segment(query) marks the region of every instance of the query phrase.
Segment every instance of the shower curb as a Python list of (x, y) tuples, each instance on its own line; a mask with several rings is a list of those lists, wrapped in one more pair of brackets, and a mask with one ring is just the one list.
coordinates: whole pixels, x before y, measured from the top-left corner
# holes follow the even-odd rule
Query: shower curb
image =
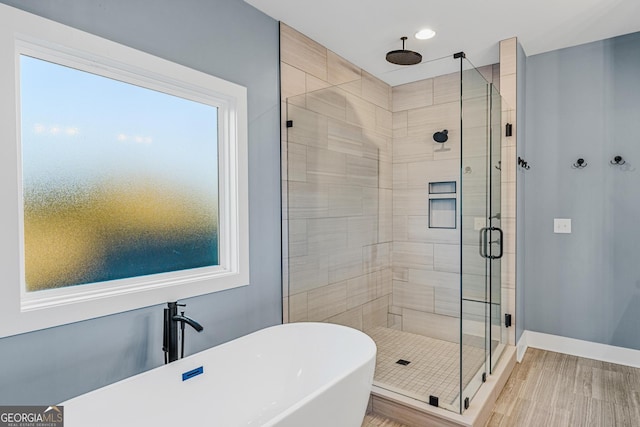
[(486, 383), (482, 385), (471, 402), (469, 408), (461, 415), (444, 409), (431, 406), (424, 402), (395, 393), (376, 386), (372, 387), (368, 411), (373, 414), (382, 416), (404, 424), (408, 427), (422, 427), (426, 425), (440, 427), (483, 427), (488, 420), (496, 401), (516, 364), (516, 346), (507, 346), (496, 368), (496, 372), (487, 378)]

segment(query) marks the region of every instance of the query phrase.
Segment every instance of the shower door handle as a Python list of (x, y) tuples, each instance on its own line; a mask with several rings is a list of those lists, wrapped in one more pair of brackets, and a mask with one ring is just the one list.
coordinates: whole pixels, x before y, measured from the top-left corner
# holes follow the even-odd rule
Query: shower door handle
[[(499, 259), (503, 257), (503, 232), (501, 228), (497, 227), (483, 227), (479, 232), (479, 252), (481, 257), (488, 259)], [(493, 231), (497, 231), (499, 233), (499, 237), (497, 241), (499, 244), (499, 255), (490, 255), (490, 246), (493, 242), (490, 241), (490, 237), (489, 233)]]
[(490, 230), (490, 228), (488, 227), (484, 227), (480, 229), (479, 234), (479, 253), (481, 257), (489, 259), (489, 255), (487, 253), (487, 234)]
[[(499, 259), (503, 257), (503, 242), (504, 238), (503, 231), (501, 228), (497, 227), (490, 227), (489, 230), (492, 231), (497, 231), (499, 234), (498, 240), (499, 246), (499, 254), (497, 255), (490, 255), (486, 258), (495, 259)], [(489, 245), (492, 243), (490, 241)]]

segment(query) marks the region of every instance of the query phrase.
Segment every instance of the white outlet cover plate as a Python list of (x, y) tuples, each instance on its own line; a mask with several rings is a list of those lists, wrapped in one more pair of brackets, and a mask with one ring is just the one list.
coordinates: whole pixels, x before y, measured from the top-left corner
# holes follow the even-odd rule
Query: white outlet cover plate
[(554, 218), (554, 233), (571, 233), (571, 219), (563, 218)]

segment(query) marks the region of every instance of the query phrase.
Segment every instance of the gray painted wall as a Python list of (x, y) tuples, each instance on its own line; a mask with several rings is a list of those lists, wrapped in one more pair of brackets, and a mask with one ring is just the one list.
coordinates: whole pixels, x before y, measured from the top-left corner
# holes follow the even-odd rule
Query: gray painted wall
[[(185, 352), (191, 354), (281, 321), (279, 80), (279, 44), (278, 23), (240, 0), (109, 0), (61, 0), (55, 1), (29, 0), (0, 0), (8, 4), (248, 87), (249, 139), (250, 266), (251, 282), (249, 286), (186, 300), (188, 314), (203, 324), (205, 330), (202, 334), (188, 333)], [(7, 338), (0, 340), (0, 404), (49, 404), (59, 402), (162, 364), (162, 306), (157, 306)]]
[[(526, 214), (525, 220), (526, 254), (524, 313), (525, 329), (640, 350), (640, 227), (636, 221), (640, 216), (640, 32), (620, 37), (533, 56), (527, 58), (526, 117), (526, 159), (532, 166), (526, 173), (525, 192)], [(553, 218), (572, 218), (573, 234), (553, 234)], [(624, 167), (613, 167), (608, 162), (616, 155), (621, 155), (628, 161)], [(571, 165), (580, 157), (588, 161), (588, 167), (582, 170), (571, 169)]]

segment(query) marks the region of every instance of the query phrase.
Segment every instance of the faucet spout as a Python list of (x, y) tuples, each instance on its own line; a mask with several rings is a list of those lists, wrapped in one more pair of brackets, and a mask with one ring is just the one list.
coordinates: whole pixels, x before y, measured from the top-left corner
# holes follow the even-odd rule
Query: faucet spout
[(193, 328), (198, 332), (202, 332), (203, 328), (199, 323), (192, 319), (186, 316), (182, 315), (174, 315), (172, 318), (173, 321), (175, 321), (189, 324), (192, 328)]

